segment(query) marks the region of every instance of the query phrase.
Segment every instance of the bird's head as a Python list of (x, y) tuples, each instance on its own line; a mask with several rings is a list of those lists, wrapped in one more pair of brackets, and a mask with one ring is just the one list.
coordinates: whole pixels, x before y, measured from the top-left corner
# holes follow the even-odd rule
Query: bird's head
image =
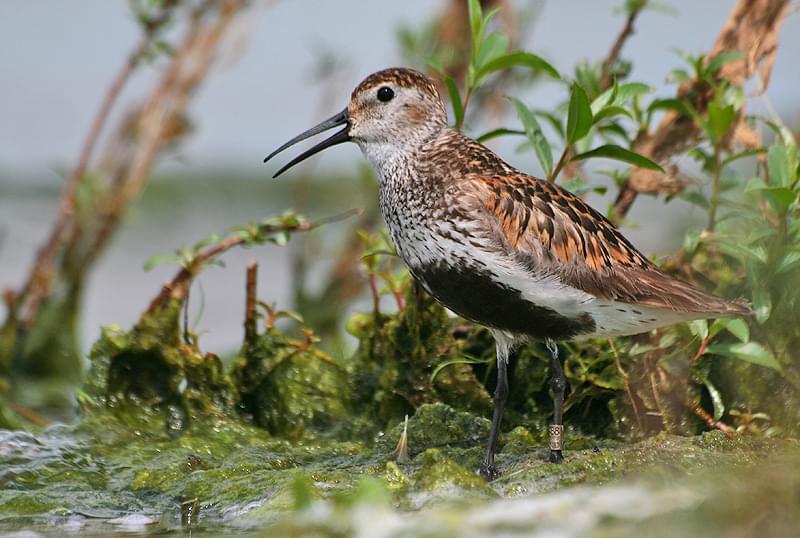
[(275, 176), (311, 156), (331, 146), (348, 141), (357, 143), (370, 161), (377, 165), (394, 153), (414, 146), (428, 139), (446, 127), (447, 117), (443, 102), (433, 81), (425, 75), (415, 70), (406, 68), (390, 68), (371, 74), (358, 85), (352, 93), (348, 106), (342, 111), (285, 143), (266, 158), (265, 162), (281, 151), (305, 139), (338, 126), (345, 126), (341, 130), (301, 154), (281, 168)]

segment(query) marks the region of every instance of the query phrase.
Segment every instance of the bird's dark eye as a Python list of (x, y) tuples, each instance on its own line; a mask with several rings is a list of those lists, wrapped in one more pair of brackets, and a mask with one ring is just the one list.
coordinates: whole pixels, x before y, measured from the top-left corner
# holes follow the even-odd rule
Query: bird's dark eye
[(378, 100), (382, 102), (388, 102), (394, 97), (395, 93), (389, 86), (384, 86), (378, 89), (377, 96)]

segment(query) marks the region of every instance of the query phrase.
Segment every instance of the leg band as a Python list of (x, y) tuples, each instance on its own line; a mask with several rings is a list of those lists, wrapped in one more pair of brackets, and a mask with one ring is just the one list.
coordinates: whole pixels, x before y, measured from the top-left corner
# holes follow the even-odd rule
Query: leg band
[(549, 425), (549, 446), (550, 450), (563, 450), (563, 425)]

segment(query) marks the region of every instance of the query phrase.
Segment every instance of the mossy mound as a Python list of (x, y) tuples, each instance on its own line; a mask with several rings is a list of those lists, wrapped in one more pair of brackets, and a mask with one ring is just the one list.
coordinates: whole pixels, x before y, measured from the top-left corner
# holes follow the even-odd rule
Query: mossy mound
[(246, 342), (232, 367), (231, 376), (240, 394), (239, 411), (250, 416), (255, 424), (266, 429), (271, 433), (288, 439), (299, 440), (305, 435), (323, 432), (333, 433), (346, 428), (348, 397), (344, 371), (332, 359), (309, 344), (288, 338), (274, 327), (268, 327), (265, 333), (258, 335), (250, 342)]
[(106, 327), (93, 347), (90, 357), (92, 364), (84, 392), (80, 400), (85, 414), (103, 407), (114, 409), (118, 417), (123, 417), (127, 420), (151, 420), (160, 417), (168, 430), (178, 432), (188, 427), (191, 422), (211, 417), (221, 418), (233, 414), (238, 392), (227, 375), (220, 358), (211, 353), (203, 353), (194, 345), (181, 340), (178, 321), (181, 306), (178, 302), (172, 302), (152, 313), (147, 313), (129, 333), (115, 327)]
[(461, 410), (488, 414), (491, 410), (491, 397), (463, 356), (466, 340), (456, 337), (454, 320), (448, 316), (447, 311), (426, 294), (417, 290), (411, 280), (406, 280), (405, 309), (395, 314), (358, 315), (361, 340), (356, 352), (346, 363), (354, 409), (366, 419), (382, 428), (387, 424), (402, 420), (405, 415), (410, 415), (422, 405), (439, 401)]

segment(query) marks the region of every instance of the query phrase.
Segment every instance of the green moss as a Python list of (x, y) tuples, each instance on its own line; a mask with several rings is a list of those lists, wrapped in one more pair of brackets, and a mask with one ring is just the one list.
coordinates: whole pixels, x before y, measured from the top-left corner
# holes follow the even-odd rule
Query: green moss
[(46, 500), (36, 495), (32, 495), (27, 493), (17, 493), (5, 492), (0, 498), (0, 513), (20, 516), (41, 514), (49, 512), (56, 509), (60, 506), (57, 502)]
[(252, 417), (254, 422), (274, 434), (299, 441), (304, 435), (342, 429), (346, 426), (346, 409), (348, 395), (343, 371), (330, 358), (307, 343), (299, 343), (287, 337), (274, 327), (269, 327), (266, 332), (255, 337), (253, 341), (245, 343), (240, 355), (233, 363), (232, 377), (240, 395), (239, 409)]
[[(365, 333), (355, 354), (348, 360), (346, 365), (355, 412), (365, 418), (364, 423), (378, 428), (412, 414), (421, 405), (439, 401), (461, 410), (487, 414), (491, 411), (491, 398), (469, 364), (463, 364), (465, 340), (454, 337), (454, 324), (445, 309), (423, 292), (416, 292), (413, 283), (406, 281), (405, 307), (401, 312), (389, 315), (378, 314), (366, 322), (364, 313), (357, 316), (359, 333)], [(447, 364), (434, 375), (435, 370), (442, 364)]]
[(492, 487), (473, 470), (467, 468), (445, 456), (441, 449), (432, 448), (425, 451), (421, 456), (422, 466), (414, 472), (413, 476), (416, 481), (416, 485), (419, 490), (430, 494), (448, 492), (451, 496), (454, 492), (459, 497), (467, 492), (474, 493), (484, 496), (495, 496), (496, 494)]
[(145, 314), (133, 329), (127, 334), (117, 327), (104, 328), (90, 355), (92, 365), (84, 391), (79, 397), (84, 412), (89, 413), (104, 408), (113, 409), (120, 420), (137, 423), (139, 427), (165, 428), (173, 432), (179, 432), (189, 427), (190, 422), (211, 417), (220, 418), (231, 414), (237, 398), (237, 392), (224, 370), (221, 360), (214, 354), (201, 352), (197, 347), (181, 341), (178, 322), (181, 306), (177, 301), (172, 301), (165, 306)]
[[(489, 420), (464, 411), (459, 411), (443, 403), (422, 404), (408, 421), (408, 438), (409, 454), (413, 456), (428, 449), (447, 446), (470, 447), (480, 446), (487, 440), (491, 424)], [(405, 424), (401, 421), (390, 429), (378, 442), (376, 448), (380, 452), (389, 453), (400, 439)]]

